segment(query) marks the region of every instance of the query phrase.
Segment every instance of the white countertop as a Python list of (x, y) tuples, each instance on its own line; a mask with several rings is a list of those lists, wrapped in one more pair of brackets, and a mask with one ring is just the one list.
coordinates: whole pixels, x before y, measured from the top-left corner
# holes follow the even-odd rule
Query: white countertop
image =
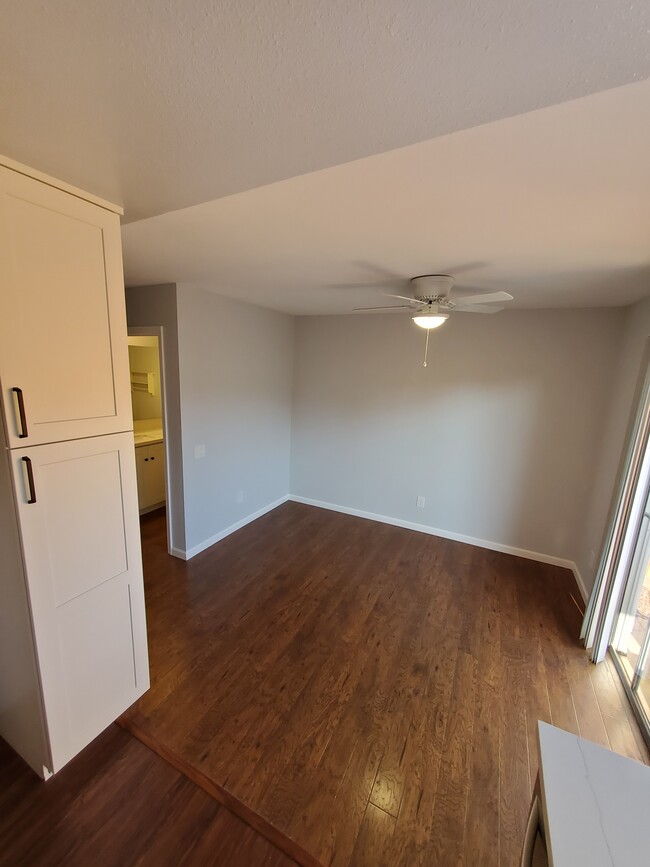
[(163, 438), (162, 431), (159, 432), (134, 434), (134, 438), (135, 446), (149, 445), (157, 443), (163, 442)]
[(134, 420), (134, 437), (135, 447), (163, 442), (163, 436), (162, 419), (156, 418), (151, 419)]
[(541, 761), (540, 777), (549, 863), (554, 867), (638, 867), (650, 864), (650, 767), (547, 724), (539, 721)]

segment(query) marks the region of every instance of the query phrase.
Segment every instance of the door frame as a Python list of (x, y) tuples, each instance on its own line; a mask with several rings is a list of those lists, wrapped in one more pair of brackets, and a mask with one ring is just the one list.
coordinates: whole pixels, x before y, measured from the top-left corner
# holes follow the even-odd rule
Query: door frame
[(170, 440), (168, 434), (168, 403), (167, 399), (164, 342), (164, 326), (129, 326), (127, 330), (128, 337), (158, 337), (158, 346), (163, 434), (165, 458), (165, 481), (167, 548), (167, 553), (174, 556), (173, 529), (171, 518), (170, 474), (169, 469), (171, 465), (170, 456)]
[(636, 392), (615, 494), (610, 514), (608, 530), (596, 580), (587, 607), (580, 635), (594, 663), (604, 660), (609, 647), (619, 606), (642, 518), (650, 484), (650, 338), (645, 344)]

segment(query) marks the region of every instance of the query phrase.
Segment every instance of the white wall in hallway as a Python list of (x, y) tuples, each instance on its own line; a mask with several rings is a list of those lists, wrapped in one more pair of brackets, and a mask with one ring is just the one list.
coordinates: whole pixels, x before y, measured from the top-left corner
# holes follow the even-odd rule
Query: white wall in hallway
[[(590, 500), (626, 315), (623, 309), (562, 311), (507, 311), (491, 317), (459, 313), (431, 337), (428, 369), (421, 366), (425, 335), (406, 316), (384, 315), (299, 318), (297, 325), (293, 415), (291, 491), (294, 495), (425, 525), (446, 531), (573, 561)], [(416, 507), (418, 494), (427, 498), (424, 510)]]

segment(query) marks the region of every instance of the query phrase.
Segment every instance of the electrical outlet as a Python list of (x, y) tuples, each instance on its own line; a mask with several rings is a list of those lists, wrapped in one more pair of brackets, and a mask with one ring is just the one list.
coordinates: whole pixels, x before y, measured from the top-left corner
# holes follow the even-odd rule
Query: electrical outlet
[(195, 459), (197, 459), (205, 457), (206, 451), (205, 444), (199, 444), (194, 446), (194, 455)]
[(425, 497), (420, 495), (419, 497), (418, 495), (416, 502), (416, 506), (419, 508), (425, 508)]
[(236, 497), (237, 503), (243, 503), (244, 499), (244, 492), (242, 491), (238, 491)]

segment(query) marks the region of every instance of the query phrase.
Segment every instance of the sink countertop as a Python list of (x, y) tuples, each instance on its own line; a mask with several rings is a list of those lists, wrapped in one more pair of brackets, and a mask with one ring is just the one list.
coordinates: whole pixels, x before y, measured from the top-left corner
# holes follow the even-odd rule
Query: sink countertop
[(163, 442), (163, 433), (162, 429), (151, 429), (153, 430), (141, 431), (134, 433), (134, 442), (136, 447), (146, 445), (150, 445)]

